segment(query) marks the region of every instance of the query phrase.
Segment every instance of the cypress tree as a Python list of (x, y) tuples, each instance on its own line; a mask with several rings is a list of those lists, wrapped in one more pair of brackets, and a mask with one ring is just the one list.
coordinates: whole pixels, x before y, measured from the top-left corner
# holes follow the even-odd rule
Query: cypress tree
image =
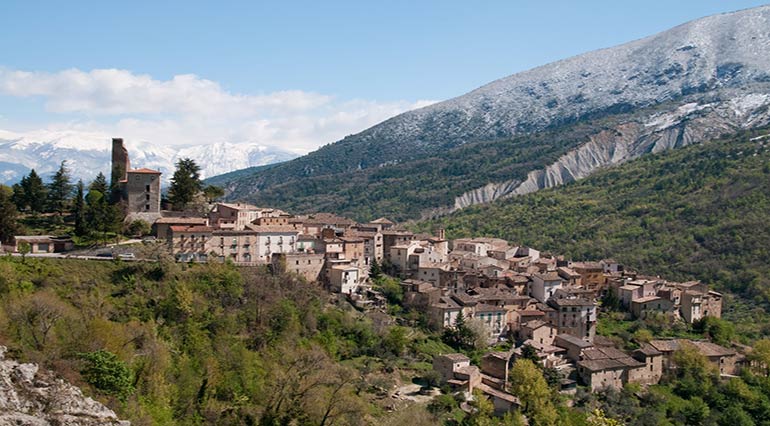
[(47, 185), (48, 190), (47, 201), (49, 211), (57, 213), (60, 217), (68, 209), (73, 188), (68, 168), (66, 166), (66, 160), (61, 162), (60, 167), (53, 176), (51, 182)]
[(46, 188), (42, 180), (33, 168), (26, 178), (22, 179), (21, 186), (25, 206), (33, 213), (39, 213), (43, 211), (46, 204), (47, 194)]
[(74, 233), (79, 236), (87, 235), (86, 215), (84, 199), (84, 185), (81, 179), (76, 185), (76, 194), (73, 203), (74, 223), (75, 221)]

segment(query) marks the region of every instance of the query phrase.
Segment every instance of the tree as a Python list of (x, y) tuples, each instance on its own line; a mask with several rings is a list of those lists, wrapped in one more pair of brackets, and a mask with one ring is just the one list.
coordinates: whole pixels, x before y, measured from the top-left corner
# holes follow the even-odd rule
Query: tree
[(31, 246), (28, 242), (24, 241), (22, 241), (17, 244), (17, 249), (18, 253), (20, 253), (22, 257), (22, 263), (26, 263), (26, 255), (30, 253), (31, 251)]
[(175, 210), (184, 210), (202, 190), (202, 183), (200, 179), (200, 168), (192, 159), (186, 158), (181, 158), (176, 165), (176, 170), (173, 175), (171, 181), (171, 185), (169, 189), (169, 200)]
[(754, 371), (767, 377), (770, 377), (770, 339), (762, 339), (755, 342), (751, 351), (747, 356), (754, 366)]
[(56, 212), (60, 217), (69, 206), (73, 188), (70, 177), (69, 170), (66, 166), (66, 160), (61, 162), (60, 166), (56, 173), (53, 176), (51, 181), (47, 187), (47, 203), (49, 211)]
[(552, 393), (541, 372), (532, 361), (525, 359), (519, 359), (514, 364), (509, 374), (512, 393), (520, 399), (523, 413), (530, 419), (530, 425), (535, 426), (551, 426), (556, 424), (558, 418), (558, 414), (552, 400)]
[(673, 360), (676, 367), (676, 374), (678, 379), (675, 383), (675, 389), (678, 394), (687, 398), (694, 396), (699, 396), (706, 395), (718, 378), (718, 374), (715, 368), (710, 363), (708, 359), (692, 344), (688, 342), (682, 341), (679, 350), (675, 351), (673, 355)]
[(96, 177), (89, 185), (89, 191), (97, 191), (103, 194), (107, 194), (109, 189), (106, 179), (105, 175), (100, 172)]
[(74, 226), (74, 231), (75, 235), (82, 236), (88, 233), (86, 221), (86, 209), (84, 197), (84, 185), (82, 180), (79, 180), (75, 186), (76, 192), (73, 202)]
[(224, 196), (225, 192), (223, 188), (213, 185), (207, 185), (203, 190), (204, 195), (208, 203), (213, 203), (217, 199)]
[(599, 409), (595, 409), (587, 419), (585, 423), (589, 426), (623, 426), (623, 423), (618, 420), (611, 418), (607, 417), (603, 411)]
[(19, 230), (19, 225), (17, 221), (17, 217), (18, 213), (16, 207), (12, 201), (12, 189), (4, 185), (0, 185), (0, 243), (10, 243)]
[(116, 396), (123, 401), (134, 392), (133, 379), (133, 373), (129, 367), (123, 362), (118, 359), (117, 355), (105, 350), (99, 350), (94, 352), (79, 354), (80, 358), (86, 363), (81, 372), (85, 381), (106, 394)]
[(374, 280), (379, 279), (382, 274), (382, 270), (379, 263), (376, 259), (372, 259), (372, 261), (370, 267), (370, 278)]
[(13, 200), (19, 211), (29, 211), (33, 213), (38, 213), (42, 212), (45, 206), (47, 197), (46, 192), (46, 188), (41, 179), (33, 168), (28, 175), (22, 178), (21, 182), (13, 186)]
[(136, 219), (129, 224), (126, 229), (126, 235), (135, 236), (144, 236), (150, 234), (151, 230), (151, 225), (147, 222), (140, 219)]
[(109, 204), (106, 195), (97, 190), (91, 188), (85, 198), (86, 202), (86, 211), (85, 216), (87, 225), (91, 230), (102, 233), (104, 238), (108, 232), (117, 232), (120, 222), (120, 215), (116, 206)]

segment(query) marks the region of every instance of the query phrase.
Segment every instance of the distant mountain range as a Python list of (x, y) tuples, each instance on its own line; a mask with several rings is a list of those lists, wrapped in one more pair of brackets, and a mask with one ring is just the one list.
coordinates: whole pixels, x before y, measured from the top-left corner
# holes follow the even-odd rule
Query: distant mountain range
[(425, 217), (528, 192), (582, 178), (607, 165), (621, 163), (648, 153), (689, 145), (717, 136), (770, 123), (770, 5), (757, 8), (703, 18), (637, 41), (580, 55), (500, 79), (462, 96), (403, 114), (295, 160), (236, 176), (226, 182), (228, 197), (296, 211), (329, 210), (363, 219), (384, 215), (399, 219)]
[[(101, 171), (109, 178), (110, 174), (111, 148), (111, 136), (106, 134), (71, 131), (39, 131), (24, 133), (16, 133), (0, 130), (0, 183), (11, 184), (19, 180), (33, 168), (45, 178), (57, 170), (61, 161), (66, 160), (75, 179), (81, 178), (87, 183)], [(126, 144), (133, 167), (145, 167), (160, 170), (167, 182), (172, 176), (177, 160), (185, 157), (194, 159), (202, 169), (202, 178), (214, 176), (245, 168), (275, 163), (289, 160), (298, 156), (290, 152), (253, 143), (233, 143), (223, 142), (194, 146), (162, 146), (156, 143), (127, 140)]]

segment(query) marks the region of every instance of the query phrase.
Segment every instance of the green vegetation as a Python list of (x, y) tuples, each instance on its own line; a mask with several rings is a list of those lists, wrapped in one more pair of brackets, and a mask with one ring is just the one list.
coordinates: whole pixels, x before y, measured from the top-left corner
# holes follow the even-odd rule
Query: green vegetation
[(198, 194), (204, 189), (200, 177), (200, 167), (192, 159), (186, 158), (182, 158), (177, 162), (175, 171), (171, 180), (168, 195), (169, 200), (175, 210), (185, 210), (193, 201)]
[(725, 317), (735, 322), (744, 337), (751, 339), (770, 334), (770, 329), (763, 309), (770, 301), (770, 263), (766, 262), (770, 235), (770, 161), (770, 141), (766, 138), (753, 141), (749, 139), (768, 132), (760, 130), (660, 154), (647, 156), (629, 163), (602, 171), (579, 182), (483, 206), (469, 208), (438, 220), (421, 223), (414, 228), (426, 232), (442, 225), (450, 238), (472, 236), (495, 236), (577, 259), (613, 258), (641, 272), (677, 280), (699, 279), (721, 290), (738, 294), (742, 299), (727, 297)]
[(13, 193), (12, 189), (4, 185), (0, 185), (0, 244), (6, 244), (11, 242), (14, 235), (16, 235), (19, 230), (18, 218), (18, 213), (12, 199)]
[(240, 268), (227, 264), (178, 264), (163, 256), (157, 263), (134, 263), (0, 257), (0, 344), (8, 346), (16, 359), (41, 363), (106, 403), (133, 424), (311, 424), (319, 425), (370, 424), (390, 421), (384, 410), (390, 398), (382, 398), (405, 380), (430, 376), (432, 355), (450, 350), (438, 338), (414, 328), (375, 321), (344, 304), (328, 305), (326, 292), (291, 275), (274, 275), (261, 268)]
[[(611, 128), (624, 120), (634, 120), (634, 114), (620, 114), (561, 125), (535, 134), (512, 138), (493, 138), (487, 141), (456, 141), (433, 145), (429, 150), (420, 149), (420, 144), (387, 148), (390, 152), (384, 152), (381, 144), (369, 141), (353, 144), (354, 137), (322, 148), (310, 155), (254, 172), (251, 176), (240, 174), (224, 182), (220, 180), (215, 181), (233, 191), (228, 197), (276, 207), (297, 213), (330, 211), (364, 221), (383, 216), (399, 221), (418, 218), (425, 213), (439, 211), (453, 205), (455, 197), (492, 182), (502, 182), (514, 179), (523, 180), (529, 172), (551, 163), (570, 150), (586, 142), (590, 136), (603, 129)], [(639, 115), (655, 112), (649, 109), (635, 114)]]

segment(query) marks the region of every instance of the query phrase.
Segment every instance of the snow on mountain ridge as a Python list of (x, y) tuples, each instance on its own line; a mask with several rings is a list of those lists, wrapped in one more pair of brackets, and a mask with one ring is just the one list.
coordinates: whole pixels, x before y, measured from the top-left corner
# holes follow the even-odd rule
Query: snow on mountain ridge
[[(111, 139), (109, 135), (91, 132), (40, 130), (23, 133), (0, 130), (0, 183), (10, 184), (17, 181), (32, 168), (45, 177), (54, 172), (62, 160), (66, 160), (72, 171), (73, 177), (89, 181), (101, 172), (109, 177), (111, 148)], [(201, 167), (201, 176), (205, 178), (244, 168), (274, 163), (294, 158), (297, 154), (252, 142), (237, 143), (223, 142), (193, 146), (163, 146), (152, 142), (127, 140), (126, 144), (133, 166), (150, 168), (160, 170), (166, 182), (170, 179), (177, 161), (182, 158), (193, 158)]]
[(735, 12), (710, 16), (689, 22), (660, 33), (624, 44), (585, 53), (505, 77), (480, 87), (464, 95), (402, 114), (364, 131), (350, 139), (364, 141), (387, 140), (402, 146), (416, 145), (425, 146), (455, 144), (476, 140), (485, 140), (511, 136), (545, 128), (553, 123), (579, 119), (585, 115), (605, 110), (651, 106), (689, 94), (727, 87), (741, 87), (749, 84), (770, 82), (770, 5)]

